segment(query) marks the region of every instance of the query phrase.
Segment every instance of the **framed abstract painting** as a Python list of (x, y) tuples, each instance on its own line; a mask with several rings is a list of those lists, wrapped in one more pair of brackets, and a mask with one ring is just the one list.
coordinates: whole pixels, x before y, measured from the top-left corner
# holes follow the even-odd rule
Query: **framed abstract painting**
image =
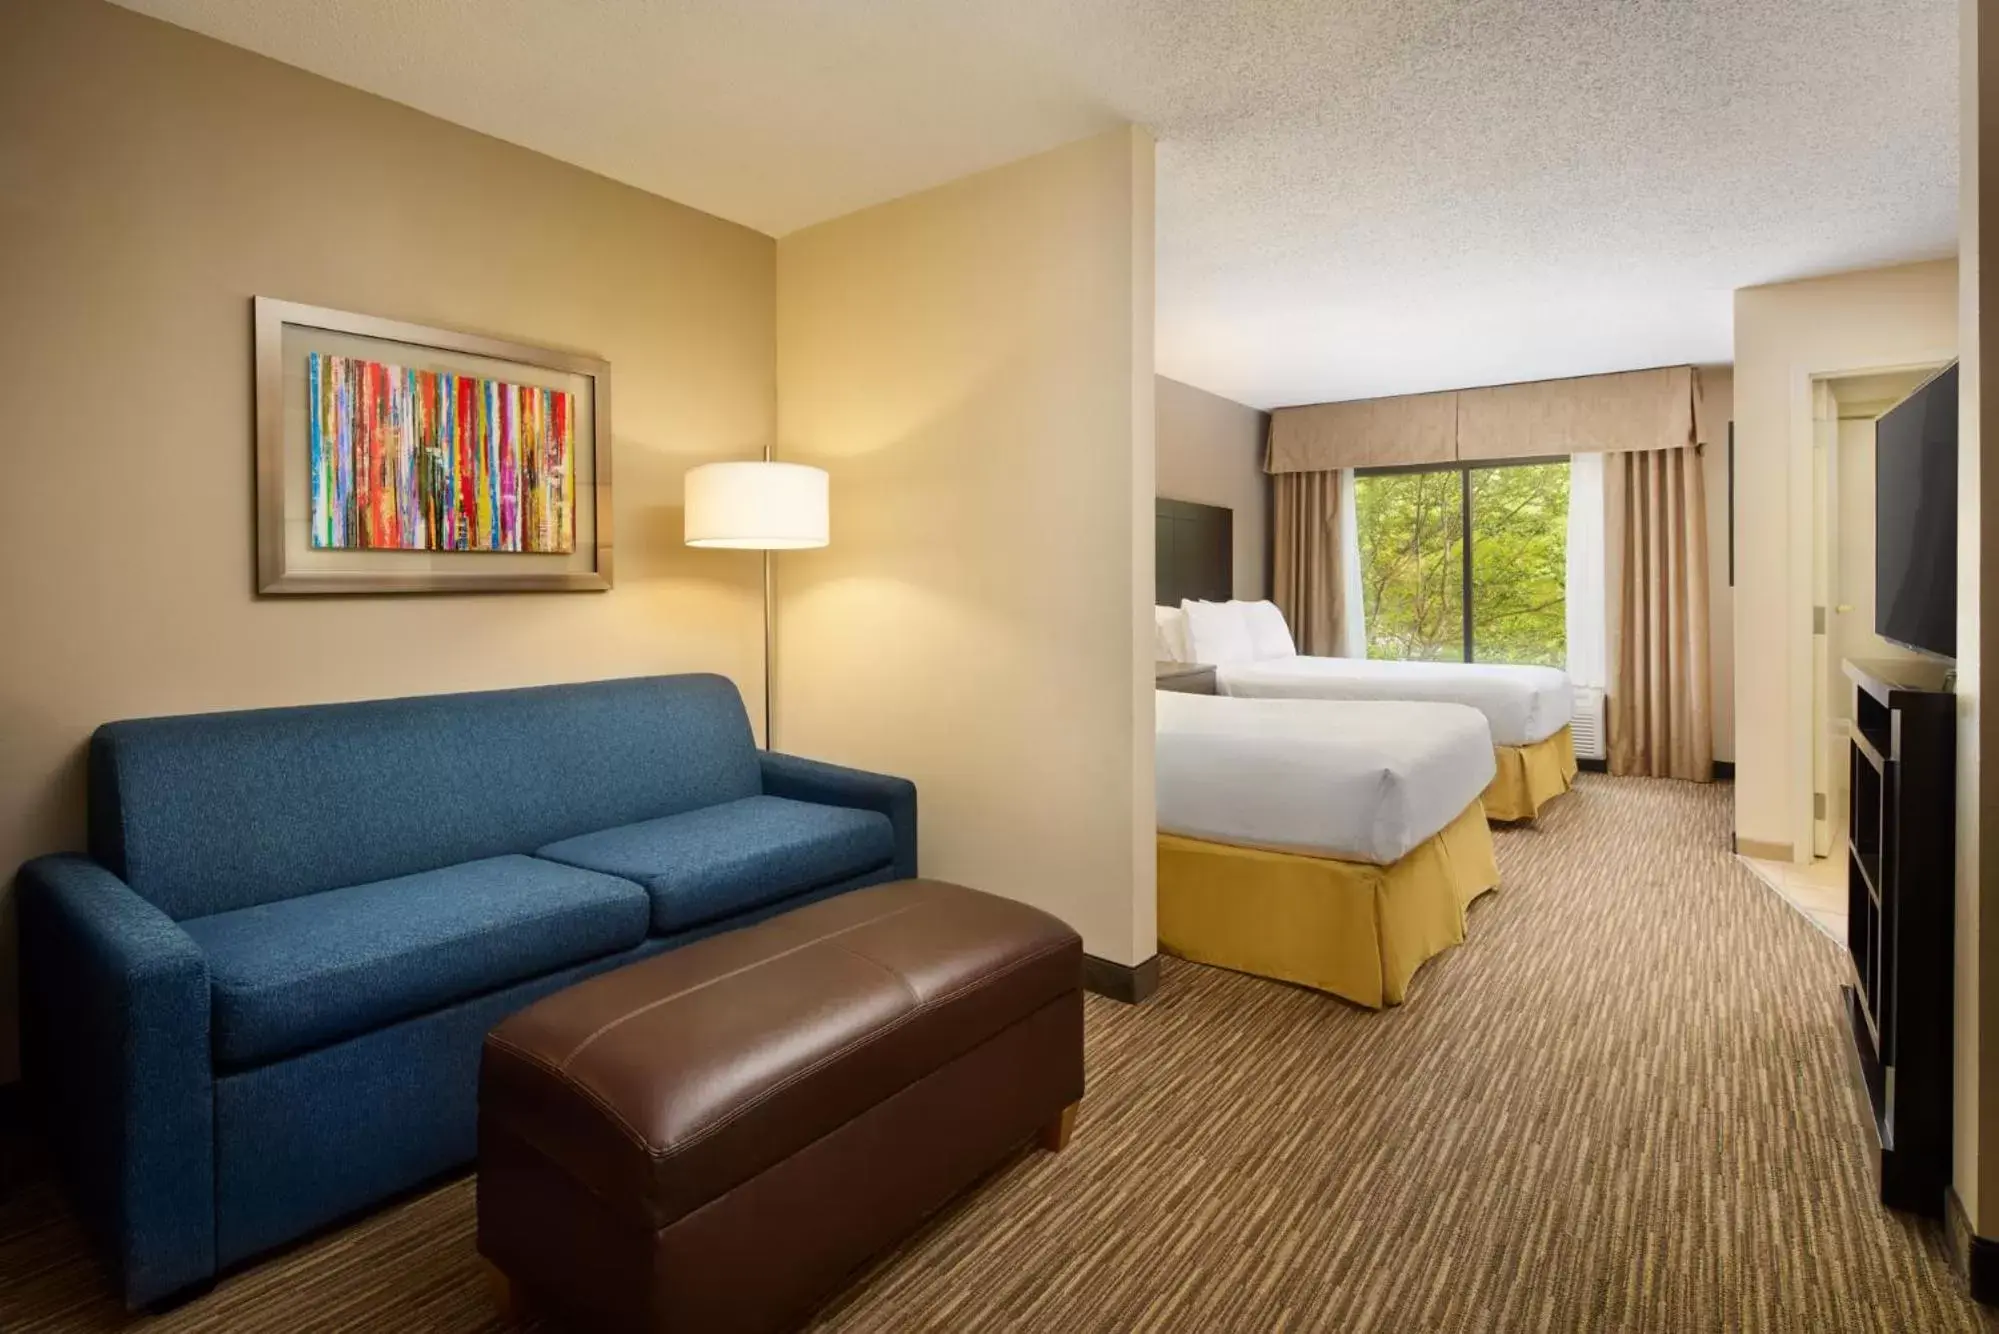
[(258, 588), (262, 594), (602, 590), (612, 586), (609, 364), (594, 357), (260, 297), (254, 300), (257, 424)]

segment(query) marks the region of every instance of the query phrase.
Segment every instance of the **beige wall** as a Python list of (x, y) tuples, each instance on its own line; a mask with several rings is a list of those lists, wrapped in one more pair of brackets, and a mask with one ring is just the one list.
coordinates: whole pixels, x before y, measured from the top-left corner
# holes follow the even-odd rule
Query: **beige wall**
[(1270, 560), (1269, 539), (1270, 484), (1262, 466), (1269, 414), (1172, 379), (1156, 376), (1156, 495), (1163, 497), (1232, 508), (1234, 596), (1247, 600), (1268, 597)]
[(827, 466), (833, 485), (832, 546), (783, 560), (777, 737), (783, 749), (836, 756), (913, 777), (921, 789), (923, 870), (1037, 904), (1076, 925), (1092, 954), (1130, 965), (1154, 954), (1151, 641), (1152, 501), (1152, 145), (1141, 131), (1118, 131), (792, 234), (778, 243), (779, 444), (784, 458)]
[[(0, 394), (6, 405), (6, 522), (0, 525), (0, 567), (8, 571), (0, 647), (0, 868), (82, 840), (82, 746), (92, 726), (112, 718), (707, 668), (760, 688), (758, 585), (753, 555), (688, 551), (679, 541), (680, 476), (697, 461), (754, 454), (771, 435), (774, 415), (774, 242), (753, 232), (216, 42), (89, 0), (11, 3), (0, 59)], [(617, 587), (603, 594), (260, 600), (253, 595), (250, 298), (257, 293), (598, 353), (612, 363), (616, 484)], [(0, 965), (0, 1080), (13, 1074), (11, 963)]]
[(1713, 756), (1717, 761), (1732, 762), (1735, 756), (1733, 587), (1730, 582), (1729, 551), (1729, 500), (1728, 429), (1733, 413), (1733, 366), (1700, 366), (1703, 410), (1698, 419), (1702, 438), (1709, 558), (1711, 708)]
[(1735, 297), (1734, 419), (1736, 424), (1737, 574), (1734, 609), (1734, 689), (1737, 837), (1760, 844), (1786, 845), (1808, 857), (1810, 848), (1811, 679), (1810, 600), (1812, 377), (1948, 360), (1957, 348), (1957, 265), (1948, 259), (1742, 290)]

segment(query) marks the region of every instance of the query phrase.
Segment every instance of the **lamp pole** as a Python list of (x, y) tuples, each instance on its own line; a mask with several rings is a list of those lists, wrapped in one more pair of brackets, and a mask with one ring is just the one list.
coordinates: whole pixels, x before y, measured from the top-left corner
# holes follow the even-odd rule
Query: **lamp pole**
[(773, 710), (774, 682), (773, 675), (774, 617), (773, 552), (767, 548), (762, 551), (764, 610), (764, 749), (773, 751)]
[[(773, 551), (767, 546), (762, 552), (764, 632), (764, 724), (763, 738), (765, 751), (774, 751), (773, 717), (774, 687), (773, 669), (774, 663), (774, 592)], [(774, 445), (767, 441), (763, 447), (763, 462), (774, 462)]]

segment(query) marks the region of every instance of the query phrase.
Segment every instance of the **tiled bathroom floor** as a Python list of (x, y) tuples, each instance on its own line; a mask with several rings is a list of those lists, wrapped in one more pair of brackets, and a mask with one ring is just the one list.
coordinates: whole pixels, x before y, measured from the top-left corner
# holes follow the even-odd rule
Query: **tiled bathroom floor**
[[(1847, 938), (1847, 870), (1845, 821), (1842, 817), (1832, 831), (1832, 855), (1806, 864), (1787, 863), (1747, 857), (1740, 858), (1755, 874), (1821, 929), (1844, 945)], [(1842, 798), (1836, 810), (1845, 805)]]
[(1744, 861), (1755, 874), (1835, 940), (1845, 944), (1847, 936), (1847, 887), (1845, 881), (1846, 862), (1844, 856), (1832, 856), (1803, 865), (1743, 857)]

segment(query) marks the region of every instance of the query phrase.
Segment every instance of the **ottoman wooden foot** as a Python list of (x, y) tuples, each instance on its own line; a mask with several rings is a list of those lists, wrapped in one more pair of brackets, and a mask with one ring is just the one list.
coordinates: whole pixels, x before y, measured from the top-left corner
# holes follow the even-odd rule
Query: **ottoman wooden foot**
[(1041, 1146), (1051, 1152), (1061, 1152), (1068, 1144), (1072, 1136), (1080, 1103), (1070, 1103), (1061, 1111), (1056, 1119), (1044, 1126), (1040, 1133), (1039, 1140)]
[(522, 1288), (503, 1271), (489, 1261), (482, 1261), (493, 1303), (503, 1319), (516, 1324), (527, 1323), (532, 1317), (530, 1305)]

